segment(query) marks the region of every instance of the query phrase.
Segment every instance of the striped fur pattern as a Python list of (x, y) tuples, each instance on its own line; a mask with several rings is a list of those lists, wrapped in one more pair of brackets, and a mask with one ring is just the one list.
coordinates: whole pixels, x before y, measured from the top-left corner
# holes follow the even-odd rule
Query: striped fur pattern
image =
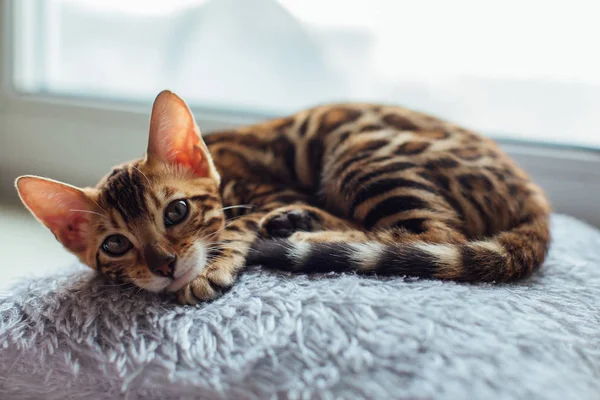
[[(397, 106), (366, 104), (331, 104), (308, 109), (287, 117), (229, 131), (213, 133), (202, 138), (184, 101), (167, 90), (157, 97), (152, 113), (148, 151), (145, 158), (117, 167), (93, 189), (77, 189), (60, 183), (35, 177), (21, 178), (16, 185), (26, 206), (82, 261), (118, 282), (130, 282), (152, 291), (174, 290), (182, 304), (213, 299), (231, 286), (246, 263), (299, 272), (352, 272), (467, 281), (504, 282), (526, 277), (543, 263), (550, 239), (548, 224), (550, 206), (542, 190), (491, 140), (449, 122)], [(49, 197), (47, 185), (76, 192), (63, 201), (88, 213), (63, 213), (38, 204)], [(126, 236), (132, 248), (118, 257), (104, 252), (102, 241), (115, 232)], [(177, 200), (186, 200), (189, 214), (175, 226), (165, 225), (167, 208)], [(177, 262), (161, 265), (175, 256)]]

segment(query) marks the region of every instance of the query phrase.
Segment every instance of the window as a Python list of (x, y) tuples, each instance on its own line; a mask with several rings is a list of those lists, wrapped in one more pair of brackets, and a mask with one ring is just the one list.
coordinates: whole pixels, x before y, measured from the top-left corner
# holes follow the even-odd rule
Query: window
[(78, 185), (92, 185), (113, 165), (140, 156), (146, 144), (148, 115), (153, 97), (165, 87), (176, 91), (190, 103), (204, 133), (283, 114), (318, 103), (353, 100), (400, 104), (444, 117), (498, 138), (506, 151), (547, 191), (556, 212), (568, 213), (600, 226), (600, 180), (600, 55), (596, 50), (600, 27), (595, 21), (600, 12), (600, 3), (594, 0), (506, 0), (502, 2), (471, 0), (0, 0), (0, 196), (15, 196), (13, 179), (20, 174), (39, 174)]
[(445, 117), (498, 137), (596, 147), (600, 145), (600, 55), (596, 50), (600, 27), (596, 22), (600, 7), (597, 1), (506, 0), (502, 2), (484, 2), (476, 0), (168, 0), (13, 0), (14, 86), (22, 93), (137, 102), (151, 100), (159, 90), (168, 87), (181, 93), (195, 108), (272, 115), (278, 115), (321, 102), (341, 100), (375, 101), (401, 104)]

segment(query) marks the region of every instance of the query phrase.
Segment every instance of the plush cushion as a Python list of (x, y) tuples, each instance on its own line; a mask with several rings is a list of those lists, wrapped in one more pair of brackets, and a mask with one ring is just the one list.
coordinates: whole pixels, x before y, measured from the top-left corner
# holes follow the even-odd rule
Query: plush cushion
[(108, 284), (81, 266), (73, 266), (56, 275), (22, 281), (0, 298), (0, 399), (89, 399), (142, 398), (151, 399), (194, 398), (210, 399), (225, 398), (243, 399), (277, 397), (285, 398), (454, 399), (598, 399), (600, 394), (600, 231), (566, 216), (552, 217), (553, 244), (545, 267), (532, 278), (514, 285), (465, 284), (411, 279), (364, 277), (353, 275), (294, 275), (250, 269), (230, 292), (217, 301), (192, 307), (176, 305), (166, 298)]

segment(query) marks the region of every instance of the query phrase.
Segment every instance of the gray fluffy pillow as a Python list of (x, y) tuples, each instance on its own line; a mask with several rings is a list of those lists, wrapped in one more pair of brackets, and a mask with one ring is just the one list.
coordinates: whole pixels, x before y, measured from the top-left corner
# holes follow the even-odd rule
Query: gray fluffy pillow
[(58, 275), (24, 281), (0, 298), (0, 399), (35, 399), (194, 398), (209, 399), (294, 398), (449, 399), (600, 399), (600, 232), (566, 216), (554, 216), (552, 252), (543, 270), (529, 280), (515, 285), (473, 285), (399, 278), (381, 279), (351, 275), (297, 276), (251, 269), (228, 294), (213, 303), (181, 307), (162, 297), (112, 286), (77, 265)]

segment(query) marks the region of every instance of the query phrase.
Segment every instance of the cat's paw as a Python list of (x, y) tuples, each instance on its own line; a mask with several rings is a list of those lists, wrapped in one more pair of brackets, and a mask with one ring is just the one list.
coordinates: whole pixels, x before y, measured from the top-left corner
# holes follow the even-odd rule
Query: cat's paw
[(260, 223), (260, 233), (263, 238), (286, 238), (299, 231), (308, 232), (319, 230), (322, 228), (320, 217), (313, 211), (295, 206), (287, 206), (273, 210), (264, 217)]
[(234, 284), (236, 276), (228, 271), (226, 268), (218, 268), (218, 266), (211, 266), (202, 272), (199, 276), (179, 290), (176, 294), (178, 303), (183, 304), (195, 305), (199, 302), (204, 301), (210, 301), (216, 299), (228, 291)]

